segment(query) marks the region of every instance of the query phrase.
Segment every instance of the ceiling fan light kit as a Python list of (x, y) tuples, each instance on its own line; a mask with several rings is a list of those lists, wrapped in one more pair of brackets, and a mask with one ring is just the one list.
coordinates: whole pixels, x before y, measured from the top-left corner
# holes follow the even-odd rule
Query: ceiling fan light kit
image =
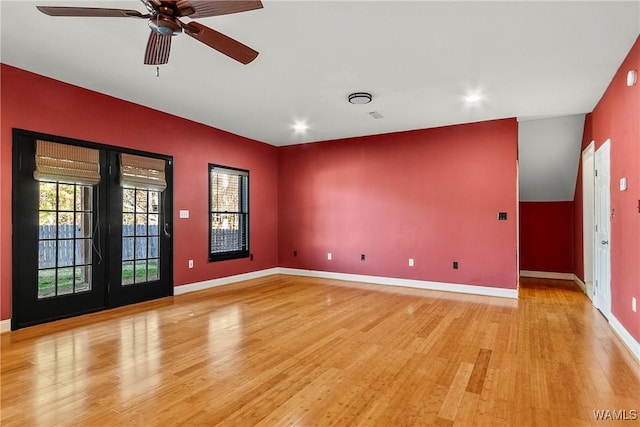
[(110, 17), (148, 19), (148, 24), (151, 29), (145, 52), (144, 63), (148, 65), (162, 65), (168, 62), (171, 43), (171, 37), (178, 35), (183, 32), (189, 36), (231, 58), (243, 64), (248, 64), (258, 56), (258, 52), (240, 42), (195, 21), (185, 23), (178, 19), (183, 17), (194, 18), (202, 18), (236, 13), (263, 8), (261, 0), (211, 1), (194, 0), (190, 1), (180, 0), (140, 0), (149, 13), (143, 14), (135, 10), (123, 9), (45, 6), (35, 6), (39, 11), (47, 15), (57, 17)]
[(348, 97), (348, 101), (352, 104), (361, 105), (370, 103), (372, 100), (372, 96), (370, 93), (364, 92), (353, 92), (355, 93), (351, 93)]

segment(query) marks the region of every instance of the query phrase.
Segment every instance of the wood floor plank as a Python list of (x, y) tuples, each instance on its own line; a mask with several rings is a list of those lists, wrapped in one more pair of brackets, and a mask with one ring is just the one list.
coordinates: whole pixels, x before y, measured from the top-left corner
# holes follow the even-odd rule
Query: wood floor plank
[[(5, 426), (91, 426), (114, 425), (143, 426), (194, 425), (255, 426), (301, 425), (342, 426), (437, 425), (447, 426), (594, 426), (617, 425), (613, 420), (596, 421), (593, 410), (640, 411), (640, 366), (586, 297), (572, 282), (522, 278), (517, 300), (281, 275), (275, 275), (32, 327), (0, 335), (0, 425)], [(639, 425), (639, 420), (629, 420), (623, 425)]]

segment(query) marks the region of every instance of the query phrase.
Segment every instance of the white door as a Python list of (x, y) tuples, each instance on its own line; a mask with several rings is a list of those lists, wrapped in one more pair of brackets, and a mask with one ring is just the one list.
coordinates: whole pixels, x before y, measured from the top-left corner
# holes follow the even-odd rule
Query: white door
[(610, 140), (608, 140), (595, 152), (595, 233), (594, 237), (595, 273), (594, 277), (595, 293), (594, 303), (607, 319), (610, 317), (611, 300), (610, 287), (610, 224), (611, 220), (610, 213)]

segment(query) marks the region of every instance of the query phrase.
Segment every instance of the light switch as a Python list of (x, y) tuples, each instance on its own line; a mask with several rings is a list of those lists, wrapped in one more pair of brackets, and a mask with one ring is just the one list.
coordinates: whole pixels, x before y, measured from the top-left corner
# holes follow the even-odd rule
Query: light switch
[(619, 187), (620, 191), (624, 191), (627, 190), (627, 178), (624, 177), (620, 179), (620, 182)]
[(182, 218), (189, 218), (189, 210), (180, 210), (179, 213), (179, 217)]

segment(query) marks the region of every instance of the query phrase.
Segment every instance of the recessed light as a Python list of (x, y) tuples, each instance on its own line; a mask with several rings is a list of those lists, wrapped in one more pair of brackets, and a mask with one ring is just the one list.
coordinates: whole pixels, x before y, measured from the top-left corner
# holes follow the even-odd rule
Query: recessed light
[(299, 121), (297, 122), (295, 122), (294, 125), (292, 125), (293, 130), (296, 132), (302, 133), (307, 131), (309, 129), (309, 125), (305, 122)]
[(470, 93), (464, 97), (464, 101), (468, 103), (476, 103), (482, 100), (482, 96), (478, 93)]

